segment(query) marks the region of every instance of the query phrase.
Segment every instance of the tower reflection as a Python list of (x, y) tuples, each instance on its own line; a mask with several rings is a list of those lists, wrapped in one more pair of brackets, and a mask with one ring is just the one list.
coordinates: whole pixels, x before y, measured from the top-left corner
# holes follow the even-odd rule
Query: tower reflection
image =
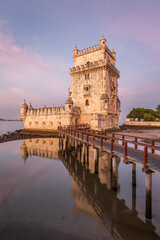
[[(103, 222), (108, 230), (115, 239), (160, 239), (158, 235), (155, 232), (155, 228), (150, 221), (145, 222), (140, 219), (136, 210), (136, 164), (132, 162), (132, 209), (129, 209), (124, 200), (120, 200), (117, 195), (120, 190), (119, 177), (119, 165), (121, 160), (120, 157), (102, 151), (67, 137), (63, 138), (57, 139), (39, 139), (25, 140), (21, 147), (21, 155), (25, 163), (28, 156), (33, 155), (55, 159), (60, 159), (68, 171), (72, 180), (72, 185), (71, 194), (75, 200), (75, 214), (84, 213), (94, 218), (100, 218)], [(146, 173), (146, 214), (145, 212), (146, 219), (152, 219), (152, 211), (151, 180), (151, 173)]]

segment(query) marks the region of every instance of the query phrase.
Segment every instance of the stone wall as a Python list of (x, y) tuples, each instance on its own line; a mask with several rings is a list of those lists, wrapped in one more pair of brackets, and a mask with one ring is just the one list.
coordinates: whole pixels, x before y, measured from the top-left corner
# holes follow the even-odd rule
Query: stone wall
[(24, 126), (25, 129), (31, 129), (44, 130), (48, 129), (53, 130), (57, 130), (58, 126), (63, 125), (70, 125), (72, 121), (72, 117), (71, 115), (64, 112), (64, 113), (55, 114), (49, 115), (42, 115), (38, 116), (32, 115), (27, 115)]
[(103, 130), (114, 127), (118, 127), (118, 123), (120, 111), (120, 102), (118, 96), (118, 86), (119, 70), (115, 67), (116, 55), (113, 49), (112, 52), (106, 45), (106, 40), (103, 35), (99, 43), (101, 44), (93, 47), (90, 47), (80, 51), (77, 47), (77, 45), (73, 51), (74, 65), (70, 70), (70, 74), (72, 78), (72, 84), (69, 90), (69, 97), (66, 102), (65, 109), (63, 106), (56, 108), (54, 106), (50, 108), (43, 107), (45, 108), (36, 109), (32, 108), (31, 104), (28, 106), (24, 101), (21, 107), (21, 116), (24, 122), (25, 129), (50, 130), (57, 130), (58, 126), (63, 125), (88, 124), (89, 124), (92, 129)]
[(130, 121), (130, 123), (128, 120), (126, 123), (125, 121), (123, 125), (128, 126), (132, 126), (147, 127), (159, 127), (160, 129), (160, 122), (156, 122), (146, 121), (141, 122), (137, 121), (138, 122), (134, 121)]

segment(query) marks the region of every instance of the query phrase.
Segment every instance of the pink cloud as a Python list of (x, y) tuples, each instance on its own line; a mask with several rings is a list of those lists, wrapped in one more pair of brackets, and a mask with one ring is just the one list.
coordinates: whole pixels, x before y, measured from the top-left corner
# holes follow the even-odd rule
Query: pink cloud
[[(19, 111), (19, 108), (24, 98), (29, 102), (32, 101), (33, 105), (38, 105), (46, 103), (50, 106), (54, 103), (57, 104), (58, 99), (60, 99), (60, 95), (67, 97), (67, 90), (70, 83), (66, 80), (66, 76), (68, 74), (68, 68), (65, 67), (69, 65), (62, 59), (58, 59), (53, 56), (51, 57), (47, 57), (47, 62), (44, 57), (37, 53), (35, 49), (31, 49), (27, 47), (22, 48), (15, 43), (13, 36), (7, 27), (7, 22), (0, 21), (0, 76), (1, 85), (0, 94), (0, 103), (1, 117), (6, 115), (7, 112), (9, 116), (9, 112), (6, 108), (11, 109), (12, 113), (15, 112), (15, 118)], [(38, 41), (37, 38), (32, 41)], [(64, 69), (66, 69), (66, 75), (65, 75)]]

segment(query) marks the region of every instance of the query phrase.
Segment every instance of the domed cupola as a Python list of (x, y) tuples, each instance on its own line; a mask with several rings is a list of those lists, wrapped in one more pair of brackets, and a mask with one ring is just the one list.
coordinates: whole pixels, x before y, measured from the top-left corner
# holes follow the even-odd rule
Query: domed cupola
[(106, 38), (104, 37), (104, 33), (102, 37), (100, 40), (100, 45), (101, 47), (105, 47), (106, 45)]
[(24, 108), (28, 108), (28, 106), (25, 101), (25, 98), (21, 106), (21, 109), (23, 107)]
[(31, 101), (28, 107), (28, 110), (32, 110), (33, 108), (31, 104)]
[(73, 110), (73, 101), (71, 97), (69, 97), (66, 102), (65, 104), (66, 108), (67, 113), (68, 112), (72, 112)]

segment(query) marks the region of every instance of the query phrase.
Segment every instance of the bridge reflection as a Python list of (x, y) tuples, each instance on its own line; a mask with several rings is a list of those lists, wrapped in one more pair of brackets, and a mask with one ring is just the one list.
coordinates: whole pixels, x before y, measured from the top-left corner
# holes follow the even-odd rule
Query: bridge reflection
[(128, 208), (124, 200), (120, 200), (117, 195), (120, 190), (120, 185), (118, 181), (119, 177), (119, 172), (118, 168), (121, 160), (120, 157), (112, 155), (106, 152), (101, 151), (97, 149), (67, 137), (63, 138), (57, 139), (39, 139), (25, 140), (21, 147), (21, 155), (25, 163), (28, 155), (34, 155), (47, 158), (60, 159), (68, 171), (72, 180), (72, 186), (71, 193), (75, 200), (75, 209), (76, 213), (83, 212), (95, 218), (100, 217), (108, 230), (115, 239), (160, 239), (160, 238), (155, 232), (155, 228), (152, 224), (151, 220), (152, 216), (152, 193), (151, 189), (152, 183), (152, 173), (145, 173), (146, 177), (146, 220), (145, 222), (140, 219), (136, 210), (136, 164), (132, 162), (132, 209)]

